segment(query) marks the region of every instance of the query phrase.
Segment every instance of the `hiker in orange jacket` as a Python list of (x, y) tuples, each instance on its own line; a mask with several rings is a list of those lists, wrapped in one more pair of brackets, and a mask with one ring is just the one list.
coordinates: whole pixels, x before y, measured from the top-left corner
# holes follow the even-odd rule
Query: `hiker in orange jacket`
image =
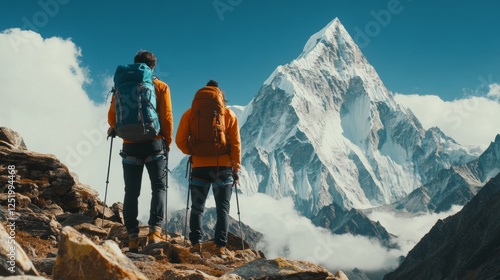
[(224, 94), (218, 87), (217, 81), (210, 80), (205, 87), (198, 91), (211, 91), (221, 95), (224, 102), (225, 112), (223, 116), (224, 120), (225, 132), (228, 145), (228, 152), (214, 156), (200, 156), (192, 153), (193, 148), (190, 145), (191, 136), (190, 123), (193, 119), (193, 113), (192, 108), (188, 109), (182, 116), (179, 125), (176, 136), (176, 144), (183, 153), (191, 156), (192, 167), (189, 185), (191, 197), (190, 229), (189, 238), (193, 247), (201, 249), (202, 234), (201, 227), (201, 221), (205, 206), (206, 199), (211, 186), (213, 187), (213, 191), (216, 204), (217, 218), (215, 229), (214, 243), (220, 248), (224, 248), (227, 243), (227, 235), (229, 224), (230, 199), (232, 194), (232, 186), (237, 183), (239, 178), (238, 173), (240, 167), (241, 157), (241, 147), (240, 136), (237, 117), (234, 112), (225, 106)]
[[(138, 198), (140, 194), (143, 169), (145, 165), (150, 176), (152, 195), (150, 206), (150, 215), (148, 223), (150, 227), (148, 238), (148, 242), (152, 243), (166, 241), (166, 237), (162, 233), (162, 223), (166, 217), (164, 217), (166, 201), (168, 154), (170, 145), (172, 141), (173, 127), (173, 118), (169, 87), (166, 83), (154, 77), (153, 81), (156, 94), (156, 109), (160, 124), (160, 130), (159, 135), (146, 142), (136, 143), (130, 141), (124, 140), (123, 147), (121, 152), (125, 186), (125, 193), (123, 207), (123, 213), (125, 225), (129, 236), (129, 250), (132, 252), (138, 252), (138, 245), (139, 221), (137, 220), (138, 214)], [(156, 64), (156, 58), (153, 53), (146, 51), (141, 51), (134, 57), (134, 63), (144, 63), (153, 70)], [(111, 126), (107, 134), (114, 137), (117, 120), (116, 115), (115, 100), (113, 96), (108, 113), (108, 123)]]

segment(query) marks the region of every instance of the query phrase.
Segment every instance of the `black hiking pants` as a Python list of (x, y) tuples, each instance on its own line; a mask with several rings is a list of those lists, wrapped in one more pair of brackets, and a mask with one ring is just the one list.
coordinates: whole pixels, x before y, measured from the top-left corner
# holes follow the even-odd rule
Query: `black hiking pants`
[(215, 229), (214, 241), (217, 246), (226, 246), (227, 242), (227, 235), (229, 227), (229, 214), (233, 180), (231, 167), (220, 167), (197, 167), (192, 169), (190, 184), (191, 200), (190, 229), (189, 238), (193, 246), (194, 245), (202, 242), (202, 219), (205, 208), (206, 201), (211, 185), (216, 205), (217, 219)]
[(155, 140), (143, 143), (124, 143), (123, 148), (121, 153), (125, 186), (125, 194), (123, 206), (123, 213), (125, 225), (129, 234), (135, 234), (139, 232), (138, 209), (138, 199), (140, 195), (143, 170), (145, 165), (148, 172), (151, 185), (151, 192), (152, 196), (150, 204), (149, 220), (148, 223), (151, 227), (156, 226), (161, 227), (163, 222), (166, 202), (167, 159), (164, 141), (160, 139)]

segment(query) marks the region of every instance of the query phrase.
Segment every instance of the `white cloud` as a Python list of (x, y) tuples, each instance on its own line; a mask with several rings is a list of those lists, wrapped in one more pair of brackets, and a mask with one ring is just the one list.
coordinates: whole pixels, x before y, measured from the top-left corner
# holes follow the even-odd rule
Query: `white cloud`
[[(447, 135), (451, 137), (461, 144), (466, 145), (479, 145), (485, 148), (494, 140), (496, 135), (500, 132), (500, 103), (484, 97), (478, 97), (474, 96), (462, 99), (451, 101), (443, 101), (439, 96), (433, 95), (414, 95), (396, 94), (395, 99), (404, 106), (411, 109), (414, 114), (421, 122), (425, 129), (432, 127), (438, 127)], [(498, 85), (491, 87), (490, 94), (498, 91)]]
[(432, 213), (415, 217), (411, 216), (395, 216), (394, 214), (386, 212), (379, 212), (375, 211), (368, 215), (369, 218), (374, 221), (379, 221), (384, 228), (389, 232), (397, 236), (396, 241), (400, 246), (403, 253), (406, 255), (434, 225), (438, 219), (444, 219), (449, 216), (455, 214), (461, 210), (464, 206), (452, 206), (450, 210), (442, 213)]
[[(380, 245), (379, 242), (363, 237), (348, 235), (333, 235), (327, 230), (316, 226), (308, 219), (302, 216), (294, 210), (293, 201), (289, 198), (276, 200), (264, 194), (258, 193), (250, 197), (240, 197), (241, 209), (241, 218), (243, 222), (249, 225), (254, 229), (264, 234), (264, 241), (258, 248), (265, 253), (267, 258), (273, 258), (279, 256), (284, 256), (292, 259), (307, 260), (324, 266), (332, 271), (343, 269), (343, 270), (357, 268), (364, 270), (376, 270), (382, 268), (393, 268), (397, 265), (398, 257), (403, 253), (398, 250), (388, 250)], [(237, 220), (237, 210), (232, 202), (231, 215)]]
[[(395, 217), (392, 213), (382, 212), (373, 212), (368, 215), (371, 220), (378, 221), (391, 233), (397, 236), (395, 241), (401, 249), (389, 249), (382, 247), (378, 241), (364, 237), (346, 234), (342, 235), (334, 235), (326, 229), (313, 225), (311, 221), (296, 212), (291, 198), (276, 200), (264, 194), (258, 193), (252, 196), (240, 198), (240, 208), (242, 222), (246, 223), (256, 230), (264, 234), (264, 240), (258, 249), (262, 250), (268, 258), (283, 256), (293, 259), (306, 260), (322, 265), (331, 271), (342, 270), (350, 270), (356, 268), (366, 271), (391, 270), (398, 266), (400, 256), (405, 256), (432, 227), (438, 219), (443, 219), (460, 211), (462, 207), (454, 206), (450, 211), (437, 214), (432, 214), (417, 216), (403, 216)], [(233, 198), (231, 215), (238, 220), (236, 206)]]
[(500, 98), (500, 84), (494, 83), (489, 85), (489, 93), (488, 91), (487, 96), (496, 100), (499, 100)]

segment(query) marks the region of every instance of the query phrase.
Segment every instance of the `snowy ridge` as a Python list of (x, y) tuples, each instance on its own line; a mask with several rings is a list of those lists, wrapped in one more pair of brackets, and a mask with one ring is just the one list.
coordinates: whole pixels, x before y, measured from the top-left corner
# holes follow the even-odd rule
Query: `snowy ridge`
[[(354, 77), (362, 77), (365, 83), (370, 86), (369, 91), (371, 99), (375, 101), (390, 101), (387, 97), (389, 93), (381, 81), (374, 68), (369, 64), (359, 48), (337, 18), (336, 18), (320, 31), (310, 37), (299, 57), (287, 65), (278, 67), (263, 84), (268, 85), (274, 82), (274, 86), (279, 88), (289, 93), (293, 93), (297, 86), (291, 80), (285, 77), (294, 69), (298, 68), (304, 71), (316, 72), (319, 79), (323, 74), (328, 74), (337, 80), (346, 81)], [(282, 73), (284, 77), (276, 78)]]
[(249, 195), (259, 191), (277, 198), (293, 196), (297, 209), (309, 216), (314, 215), (321, 208), (334, 202), (346, 208), (364, 208), (391, 203), (402, 198), (428, 181), (437, 170), (475, 158), (450, 138), (442, 137), (438, 131), (426, 132), (411, 112), (398, 104), (383, 84), (375, 70), (368, 62), (338, 19), (334, 20), (309, 39), (299, 57), (288, 64), (278, 67), (264, 83), (258, 94), (243, 113), (246, 117), (241, 129), (243, 148), (242, 174), (245, 184), (242, 189)]

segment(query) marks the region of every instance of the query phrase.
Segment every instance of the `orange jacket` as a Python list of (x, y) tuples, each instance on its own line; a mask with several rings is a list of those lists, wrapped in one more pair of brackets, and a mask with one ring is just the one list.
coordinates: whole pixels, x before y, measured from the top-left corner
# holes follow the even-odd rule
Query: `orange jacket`
[[(225, 122), (228, 135), (228, 139), (230, 146), (230, 154), (226, 154), (215, 157), (208, 157), (192, 156), (192, 167), (222, 166), (232, 167), (234, 172), (238, 172), (240, 167), (241, 159), (241, 144), (237, 117), (234, 112), (227, 108), (227, 114), (225, 114)], [(191, 118), (191, 107), (182, 116), (178, 128), (175, 141), (179, 149), (185, 154), (189, 155), (188, 140), (190, 135), (189, 128), (189, 122)]]
[[(154, 82), (157, 99), (157, 111), (160, 123), (160, 134), (153, 139), (159, 139), (163, 137), (169, 148), (172, 141), (173, 129), (173, 118), (171, 101), (169, 88), (167, 84), (158, 79), (154, 79), (153, 83)], [(116, 127), (116, 115), (115, 100), (113, 95), (108, 113), (108, 122), (111, 127)], [(133, 142), (125, 140), (124, 139), (124, 143), (133, 143)]]

